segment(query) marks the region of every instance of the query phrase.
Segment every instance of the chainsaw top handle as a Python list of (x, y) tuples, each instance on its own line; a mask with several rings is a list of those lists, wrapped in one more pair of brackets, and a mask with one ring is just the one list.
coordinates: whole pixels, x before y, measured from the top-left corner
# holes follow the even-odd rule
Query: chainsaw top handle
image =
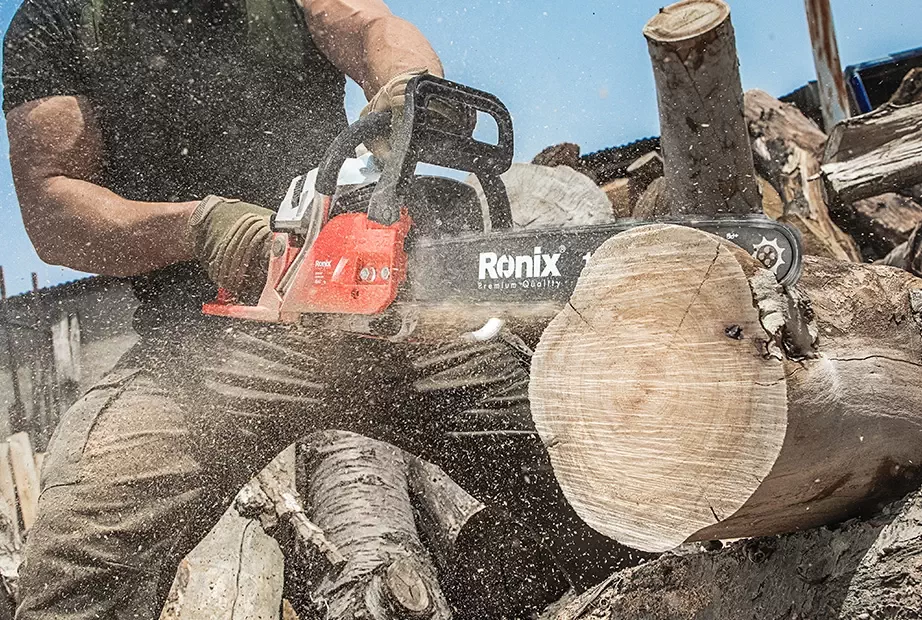
[[(408, 81), (402, 117), (392, 125), (389, 112), (371, 113), (353, 124), (337, 137), (329, 147), (319, 167), (315, 188), (320, 193), (331, 197), (335, 193), (340, 168), (358, 145), (374, 138), (387, 136), (389, 130), (391, 153), (371, 198), (368, 209), (368, 218), (385, 226), (397, 222), (404, 202), (401, 198), (414, 175), (417, 163), (425, 163), (476, 174), (487, 199), (485, 230), (511, 228), (512, 220), (508, 197), (500, 175), (511, 167), (514, 144), (512, 121), (507, 108), (493, 95), (431, 75), (420, 75)], [(493, 118), (498, 130), (496, 143), (492, 144), (475, 139), (462, 126), (452, 126), (429, 107), (434, 102), (452, 108), (464, 119), (482, 112)]]

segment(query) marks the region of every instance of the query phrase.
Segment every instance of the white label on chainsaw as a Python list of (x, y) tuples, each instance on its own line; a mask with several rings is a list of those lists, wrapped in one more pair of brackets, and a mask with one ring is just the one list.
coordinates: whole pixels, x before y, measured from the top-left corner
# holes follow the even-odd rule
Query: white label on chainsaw
[(505, 254), (499, 255), (493, 252), (481, 252), (479, 257), (478, 280), (506, 280), (510, 279), (523, 280), (534, 278), (542, 278), (561, 277), (557, 264), (561, 256), (560, 252), (552, 254), (543, 253), (541, 247), (535, 247), (531, 255), (511, 255)]
[[(319, 169), (315, 168), (307, 173), (294, 178), (291, 182), (285, 196), (280, 205), (275, 218), (275, 229), (303, 232), (308, 226), (308, 211), (312, 204), (316, 193), (315, 184)], [(380, 177), (380, 173), (375, 166), (373, 158), (369, 154), (359, 158), (348, 158), (343, 164), (339, 172), (338, 181), (338, 186), (351, 185), (362, 185), (377, 181)]]

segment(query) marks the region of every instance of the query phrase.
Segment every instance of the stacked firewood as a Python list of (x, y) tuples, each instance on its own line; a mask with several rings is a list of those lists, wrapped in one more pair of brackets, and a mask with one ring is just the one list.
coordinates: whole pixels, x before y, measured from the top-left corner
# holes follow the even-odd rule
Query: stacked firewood
[[(744, 111), (764, 214), (794, 226), (801, 232), (808, 254), (858, 262), (880, 261), (906, 268), (910, 265), (909, 252), (919, 262), (917, 227), (922, 221), (922, 185), (906, 182), (918, 177), (920, 165), (918, 121), (922, 114), (922, 95), (917, 95), (919, 101), (909, 98), (922, 73), (910, 72), (892, 101), (871, 114), (859, 117), (834, 127), (831, 138), (792, 104), (787, 104), (758, 89), (745, 92)], [(610, 202), (613, 217), (652, 220), (671, 214), (664, 195), (664, 168), (659, 139), (647, 139), (624, 146), (583, 155), (578, 144), (564, 143), (546, 148), (532, 159), (532, 164), (549, 167), (566, 166), (595, 181)], [(524, 171), (509, 175), (515, 183)], [(881, 166), (868, 166), (873, 161), (889, 163)], [(598, 202), (600, 194), (594, 193), (592, 199)], [(887, 258), (899, 246), (900, 251)]]

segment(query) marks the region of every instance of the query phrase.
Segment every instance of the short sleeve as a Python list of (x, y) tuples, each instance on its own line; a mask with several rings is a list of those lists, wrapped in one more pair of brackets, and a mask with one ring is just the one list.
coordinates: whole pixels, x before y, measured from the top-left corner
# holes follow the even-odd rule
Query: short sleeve
[(83, 80), (85, 57), (80, 42), (79, 31), (80, 25), (79, 8), (67, 0), (25, 0), (14, 16), (5, 36), (3, 54), (3, 114), (26, 102), (50, 96), (84, 94)]

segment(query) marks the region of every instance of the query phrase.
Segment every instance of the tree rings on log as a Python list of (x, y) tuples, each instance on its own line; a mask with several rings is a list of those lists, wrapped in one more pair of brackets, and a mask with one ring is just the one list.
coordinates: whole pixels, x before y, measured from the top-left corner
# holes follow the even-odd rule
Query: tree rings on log
[[(515, 228), (532, 228), (598, 224), (610, 222), (614, 219), (611, 202), (604, 192), (589, 177), (566, 166), (550, 167), (516, 162), (501, 178), (506, 186)], [(475, 187), (484, 207), (486, 203), (482, 188), (473, 174), (466, 182)]]
[[(716, 237), (684, 227), (655, 225), (634, 229), (610, 239), (595, 252), (582, 273), (569, 305), (546, 328), (533, 360), (530, 393), (533, 417), (569, 503), (591, 527), (632, 547), (648, 551), (663, 551), (679, 544), (699, 529), (710, 526), (737, 511), (769, 472), (781, 448), (786, 422), (784, 371), (781, 360), (761, 355), (758, 338), (766, 339), (739, 254)], [(742, 468), (752, 475), (728, 478), (725, 471)]]

